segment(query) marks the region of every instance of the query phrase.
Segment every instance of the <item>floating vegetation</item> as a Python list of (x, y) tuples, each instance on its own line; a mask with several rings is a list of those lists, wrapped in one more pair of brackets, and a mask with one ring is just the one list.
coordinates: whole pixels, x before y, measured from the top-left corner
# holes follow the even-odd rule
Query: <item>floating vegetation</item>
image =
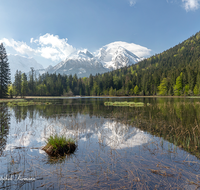
[(13, 99), (7, 98), (9, 99), (0, 99), (0, 103), (7, 102), (14, 102), (25, 101), (25, 99)]
[(40, 102), (27, 101), (23, 100), (25, 101), (18, 101), (20, 102), (12, 101), (7, 103), (8, 106), (23, 106), (38, 105), (45, 105), (43, 104), (48, 105), (52, 104), (48, 102), (44, 103)]
[[(145, 104), (142, 102), (129, 102), (126, 101), (122, 102), (104, 102), (104, 105), (107, 106), (122, 106), (137, 107), (143, 107)], [(151, 104), (148, 103), (145, 105), (149, 106)]]
[(41, 148), (49, 155), (52, 156), (64, 156), (65, 154), (69, 154), (74, 152), (76, 149), (77, 145), (75, 144), (75, 140), (71, 138), (67, 138), (63, 136), (58, 136), (57, 134), (53, 136), (52, 135), (47, 139), (47, 143), (45, 147)]

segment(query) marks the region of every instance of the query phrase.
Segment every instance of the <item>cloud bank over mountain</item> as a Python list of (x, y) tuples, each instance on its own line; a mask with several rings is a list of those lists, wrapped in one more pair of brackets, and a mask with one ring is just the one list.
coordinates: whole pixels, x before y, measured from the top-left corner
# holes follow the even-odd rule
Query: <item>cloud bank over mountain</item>
[[(0, 43), (4, 43), (6, 50), (8, 54), (15, 54), (29, 58), (33, 58), (39, 63), (43, 64), (44, 67), (46, 67), (53, 63), (55, 66), (58, 62), (62, 61), (75, 52), (79, 50), (68, 43), (68, 38), (61, 38), (57, 35), (47, 33), (44, 35), (42, 35), (37, 38), (31, 38), (30, 40), (30, 44), (25, 43), (27, 42), (19, 41), (15, 41), (14, 39), (10, 39), (4, 38), (0, 41)], [(133, 43), (120, 42), (122, 47), (128, 50), (136, 55), (136, 56), (141, 57), (146, 57), (150, 55), (151, 50), (146, 47), (141, 46)], [(113, 42), (115, 43), (110, 43), (116, 46), (118, 42)], [(43, 62), (45, 62), (45, 66)]]
[(60, 39), (58, 35), (55, 35), (47, 33), (45, 35), (41, 36), (37, 39), (34, 40), (32, 37), (30, 41), (32, 43), (36, 43), (38, 47), (37, 46), (36, 52), (40, 54), (43, 57), (47, 59), (51, 59), (53, 61), (59, 61), (65, 59), (65, 58), (76, 50), (73, 46), (67, 43), (68, 39)]

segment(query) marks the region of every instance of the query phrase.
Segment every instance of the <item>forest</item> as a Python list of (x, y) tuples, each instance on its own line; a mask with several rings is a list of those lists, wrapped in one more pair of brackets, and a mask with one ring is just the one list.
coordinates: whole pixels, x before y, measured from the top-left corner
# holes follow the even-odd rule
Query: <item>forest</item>
[(102, 96), (106, 95), (113, 96), (132, 96), (136, 95), (145, 96), (159, 95), (168, 96), (183, 96), (200, 95), (200, 31), (186, 40), (172, 48), (143, 60), (134, 65), (133, 65), (102, 74), (91, 75), (88, 77), (78, 78), (76, 74), (74, 76), (70, 75), (51, 74), (47, 73), (37, 76), (36, 75), (33, 67), (28, 76), (20, 71), (16, 71), (15, 80), (8, 88), (8, 92), (11, 97), (16, 96), (35, 96), (33, 95), (42, 96), (71, 96), (75, 95), (88, 96)]

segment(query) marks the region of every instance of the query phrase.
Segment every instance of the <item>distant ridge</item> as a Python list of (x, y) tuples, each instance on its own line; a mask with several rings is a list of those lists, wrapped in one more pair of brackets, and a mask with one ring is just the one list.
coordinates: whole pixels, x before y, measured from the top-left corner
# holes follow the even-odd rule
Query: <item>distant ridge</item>
[(14, 75), (15, 77), (16, 70), (26, 73), (28, 73), (30, 71), (30, 67), (34, 67), (35, 70), (42, 69), (44, 69), (42, 65), (37, 62), (34, 58), (28, 58), (21, 56), (17, 55), (13, 55), (11, 54), (9, 55), (8, 56), (8, 60), (11, 72), (11, 78), (12, 82), (14, 79)]

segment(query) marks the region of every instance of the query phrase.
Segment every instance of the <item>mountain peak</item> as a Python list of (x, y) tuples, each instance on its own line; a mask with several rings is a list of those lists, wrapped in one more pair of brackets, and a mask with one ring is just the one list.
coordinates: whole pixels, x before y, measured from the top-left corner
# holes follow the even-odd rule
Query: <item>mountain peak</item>
[(86, 49), (82, 49), (84, 50), (78, 50), (69, 55), (65, 60), (65, 61), (70, 60), (82, 60), (80, 59), (85, 60), (86, 60), (90, 59), (94, 57), (92, 54), (93, 53), (91, 53)]
[(105, 67), (109, 69), (115, 69), (119, 68), (133, 64), (137, 63), (137, 62), (142, 60), (144, 58), (140, 58), (133, 53), (134, 47), (135, 49), (135, 44), (128, 43), (126, 42), (118, 41), (106, 45), (99, 49), (96, 56), (102, 63), (104, 66)]
[(91, 58), (95, 57), (91, 54), (93, 53), (91, 53), (86, 49), (82, 50), (80, 50), (76, 53), (79, 55), (86, 56), (90, 58)]

